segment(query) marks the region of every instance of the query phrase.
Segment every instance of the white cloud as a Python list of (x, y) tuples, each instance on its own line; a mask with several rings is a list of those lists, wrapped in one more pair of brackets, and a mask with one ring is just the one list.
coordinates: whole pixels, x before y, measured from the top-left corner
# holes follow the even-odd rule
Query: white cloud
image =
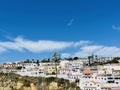
[(91, 41), (86, 41), (82, 40), (78, 42), (76, 42), (74, 43), (74, 47), (82, 46), (87, 45), (91, 43)]
[(2, 47), (0, 47), (0, 53), (2, 53), (6, 51), (6, 49)]
[(67, 25), (70, 26), (73, 24), (74, 20), (75, 19), (71, 19)]
[(92, 45), (94, 46), (85, 46), (81, 47), (81, 50), (88, 52), (94, 52), (102, 48), (104, 46), (98, 46)]
[(15, 43), (16, 41), (19, 46), (20, 47), (32, 52), (39, 52), (48, 51), (55, 50), (59, 50), (72, 46), (73, 43), (71, 42), (67, 42), (57, 41), (45, 40), (41, 40), (34, 42), (36, 41), (26, 40), (22, 38), (19, 37), (15, 39)]
[(116, 30), (120, 30), (120, 26), (118, 26), (112, 25), (112, 29)]
[(12, 50), (14, 50), (22, 52), (26, 50), (27, 50), (31, 52), (41, 52), (48, 51), (61, 50), (65, 49), (69, 47), (76, 47), (87, 44), (89, 41), (82, 41), (84, 40), (77, 42), (70, 42), (58, 41), (46, 40), (42, 40), (34, 41), (25, 39), (21, 37), (18, 37), (12, 40), (13, 41), (0, 42), (0, 51), (1, 53), (5, 51)]
[[(0, 48), (7, 49), (5, 50), (9, 49), (14, 50), (23, 51), (23, 48), (20, 47), (17, 42), (0, 42)], [(1, 51), (1, 50), (0, 49), (0, 51)]]
[(74, 56), (82, 57), (86, 57), (93, 54), (95, 55), (107, 57), (120, 56), (120, 48), (113, 46), (106, 46), (98, 45), (94, 45), (92, 46), (85, 46), (81, 47), (79, 51), (74, 53), (73, 57)]
[(69, 53), (62, 53), (61, 56), (63, 58), (67, 58), (71, 56), (71, 54)]
[(98, 46), (92, 45), (94, 46), (85, 46), (81, 47), (79, 51), (75, 52), (73, 56), (84, 57), (86, 57), (93, 54), (98, 50), (101, 48), (102, 48), (102, 46)]
[(108, 56), (114, 57), (112, 56), (120, 56), (120, 48), (112, 46), (110, 47), (104, 47), (95, 53), (98, 55), (105, 56), (107, 57)]
[[(57, 50), (63, 50), (68, 48), (72, 50), (71, 52), (61, 54), (62, 57), (78, 56), (79, 57), (86, 57), (93, 54), (97, 54), (99, 56), (119, 56), (120, 54), (120, 48), (118, 47), (112, 46), (96, 45), (95, 46), (92, 42), (92, 46), (90, 41), (84, 41), (82, 40), (78, 42), (72, 42), (74, 41), (69, 42), (61, 41), (43, 40), (34, 41), (25, 39), (21, 37), (18, 37), (16, 38), (11, 41), (12, 40), (8, 41), (0, 41), (0, 53), (3, 53), (7, 51), (13, 50), (21, 52), (25, 51), (36, 52), (34, 53), (41, 52), (47, 52)], [(73, 52), (74, 50), (78, 49), (78, 51), (77, 52)]]
[(34, 41), (23, 39), (25, 38), (17, 37), (19, 38), (15, 38), (14, 41), (10, 42), (11, 41), (7, 42), (0, 42), (0, 52), (4, 52), (6, 50), (13, 50), (22, 51), (27, 50), (33, 52), (40, 52), (54, 50), (59, 50), (69, 47), (73, 45), (73, 42), (66, 42), (58, 41), (44, 40)]

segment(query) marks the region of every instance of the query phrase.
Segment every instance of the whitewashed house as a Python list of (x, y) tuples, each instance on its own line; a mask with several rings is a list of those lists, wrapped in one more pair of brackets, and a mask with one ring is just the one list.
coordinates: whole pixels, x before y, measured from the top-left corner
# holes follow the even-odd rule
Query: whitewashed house
[(83, 82), (81, 85), (81, 89), (84, 90), (101, 90), (101, 87), (100, 82), (92, 81), (85, 81), (87, 82)]

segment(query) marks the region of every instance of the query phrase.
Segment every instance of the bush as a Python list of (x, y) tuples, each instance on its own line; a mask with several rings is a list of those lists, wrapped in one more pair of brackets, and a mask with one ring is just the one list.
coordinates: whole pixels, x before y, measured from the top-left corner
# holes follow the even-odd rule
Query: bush
[(22, 69), (22, 66), (20, 66), (15, 69), (20, 70)]
[(52, 71), (52, 75), (55, 75), (57, 73), (53, 72)]
[(56, 78), (54, 77), (47, 77), (49, 78), (45, 78), (45, 80), (47, 83), (51, 83), (51, 82), (55, 81)]
[(72, 88), (75, 88), (77, 86), (75, 82), (72, 82), (71, 85)]
[(79, 86), (76, 86), (76, 90), (81, 90)]

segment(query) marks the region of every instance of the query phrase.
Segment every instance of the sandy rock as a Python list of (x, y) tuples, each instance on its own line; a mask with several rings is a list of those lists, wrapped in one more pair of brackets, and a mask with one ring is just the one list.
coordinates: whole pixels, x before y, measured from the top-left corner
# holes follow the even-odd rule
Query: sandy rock
[(16, 88), (16, 89), (20, 89), (23, 85), (23, 83), (19, 82), (18, 81)]
[(36, 86), (32, 83), (30, 84), (31, 90), (37, 90)]
[(58, 88), (58, 86), (56, 82), (52, 82), (51, 84), (50, 82), (49, 89), (50, 90), (57, 90)]

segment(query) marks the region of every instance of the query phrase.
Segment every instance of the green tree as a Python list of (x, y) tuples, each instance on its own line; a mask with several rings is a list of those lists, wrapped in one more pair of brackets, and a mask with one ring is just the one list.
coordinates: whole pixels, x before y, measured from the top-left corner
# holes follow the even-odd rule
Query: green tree
[(112, 61), (110, 62), (113, 63), (119, 63), (120, 57), (114, 57)]
[(73, 60), (78, 60), (79, 58), (78, 57), (74, 57)]
[(22, 68), (22, 66), (20, 66), (16, 67), (17, 70), (21, 70)]
[(81, 80), (77, 79), (75, 81), (76, 83), (80, 83), (78, 82)]
[(74, 59), (70, 57), (71, 58), (67, 58), (67, 60), (72, 61)]
[(90, 67), (91, 65), (91, 56), (88, 56), (89, 64)]
[(38, 59), (36, 62), (39, 67), (40, 64), (38, 63), (40, 63)]
[(50, 58), (48, 58), (48, 62), (50, 62)]
[(41, 60), (42, 63), (48, 62), (48, 60), (46, 59)]
[(76, 86), (76, 90), (81, 90), (79, 86)]
[(74, 82), (72, 82), (71, 85), (72, 88), (75, 88), (76, 87), (76, 83)]
[(96, 55), (95, 54), (95, 58), (98, 63), (98, 56)]
[(28, 59), (27, 59), (23, 62), (26, 63), (32, 63), (32, 61)]
[(32, 63), (35, 63), (35, 61), (36, 60), (32, 59)]

